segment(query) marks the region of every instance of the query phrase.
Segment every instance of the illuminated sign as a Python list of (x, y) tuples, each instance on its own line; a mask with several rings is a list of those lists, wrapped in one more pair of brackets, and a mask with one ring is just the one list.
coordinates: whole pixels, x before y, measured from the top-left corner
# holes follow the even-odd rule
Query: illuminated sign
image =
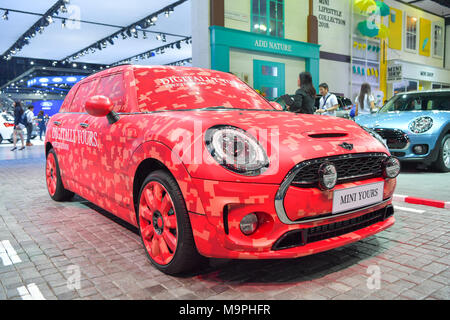
[(41, 86), (45, 86), (53, 84), (62, 84), (73, 85), (78, 82), (87, 77), (85, 76), (56, 76), (54, 77), (36, 77), (27, 81), (27, 87)]

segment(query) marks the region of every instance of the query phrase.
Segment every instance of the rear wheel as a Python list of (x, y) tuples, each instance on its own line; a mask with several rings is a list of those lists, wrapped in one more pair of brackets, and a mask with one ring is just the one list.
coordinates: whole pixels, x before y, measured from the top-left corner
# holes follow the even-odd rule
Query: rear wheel
[(180, 190), (175, 180), (170, 174), (165, 171), (160, 170), (152, 173), (146, 178), (143, 184), (139, 195), (138, 212), (138, 221), (141, 238), (148, 257), (154, 266), (161, 271), (167, 274), (177, 274), (184, 273), (191, 270), (200, 263), (201, 258), (196, 249), (189, 218), (185, 203)]
[(441, 145), (437, 161), (436, 160), (435, 165), (436, 169), (442, 172), (450, 172), (450, 134), (446, 134), (448, 135), (445, 135), (441, 143)]
[(73, 197), (74, 193), (64, 188), (63, 184), (61, 179), (59, 166), (57, 158), (55, 151), (52, 148), (48, 153), (46, 163), (46, 181), (47, 187), (49, 194), (53, 200), (58, 201), (67, 201)]

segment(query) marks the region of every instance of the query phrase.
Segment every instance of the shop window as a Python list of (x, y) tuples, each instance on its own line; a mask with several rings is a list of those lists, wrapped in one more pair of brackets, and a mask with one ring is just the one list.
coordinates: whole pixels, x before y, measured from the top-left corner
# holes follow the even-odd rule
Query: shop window
[(252, 32), (278, 37), (284, 37), (284, 0), (252, 0)]
[(406, 49), (409, 50), (413, 51), (417, 51), (417, 32), (418, 18), (414, 17), (407, 16), (406, 31)]
[(441, 89), (442, 87), (442, 85), (441, 84), (437, 84), (433, 83), (432, 85), (432, 89)]
[(434, 32), (433, 37), (434, 35), (433, 50), (433, 55), (437, 57), (443, 57), (444, 39), (443, 41), (444, 34), (443, 27), (440, 25), (434, 25)]
[(406, 90), (408, 92), (413, 91), (417, 91), (418, 89), (418, 81), (408, 81), (408, 84)]
[(277, 77), (278, 77), (278, 69), (277, 67), (267, 66), (263, 65), (262, 67), (261, 65), (261, 71), (262, 75)]

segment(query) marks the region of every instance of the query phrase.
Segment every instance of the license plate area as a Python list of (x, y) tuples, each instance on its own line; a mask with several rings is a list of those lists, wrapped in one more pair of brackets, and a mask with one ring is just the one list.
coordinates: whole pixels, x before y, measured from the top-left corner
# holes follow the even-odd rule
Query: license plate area
[(374, 183), (345, 189), (335, 190), (333, 194), (333, 206), (332, 213), (333, 215), (352, 210), (372, 205), (383, 201), (384, 182), (377, 182), (379, 183)]

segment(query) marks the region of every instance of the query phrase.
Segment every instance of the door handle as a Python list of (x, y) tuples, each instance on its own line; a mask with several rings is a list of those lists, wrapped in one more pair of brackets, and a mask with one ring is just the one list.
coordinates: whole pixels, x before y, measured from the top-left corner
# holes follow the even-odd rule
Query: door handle
[(88, 128), (89, 126), (89, 124), (85, 123), (80, 123), (79, 125), (84, 128)]
[(59, 126), (61, 125), (61, 122), (59, 121), (54, 121), (54, 123), (53, 121), (54, 125)]

